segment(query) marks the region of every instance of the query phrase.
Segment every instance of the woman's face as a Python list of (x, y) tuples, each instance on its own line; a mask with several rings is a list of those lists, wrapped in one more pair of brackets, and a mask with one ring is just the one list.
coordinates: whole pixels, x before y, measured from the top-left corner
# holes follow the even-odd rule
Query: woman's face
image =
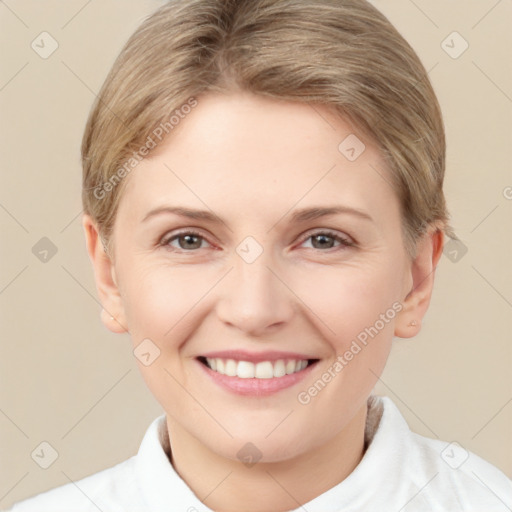
[(264, 461), (284, 460), (302, 454), (335, 438), (362, 409), (385, 364), (397, 326), (407, 312), (403, 302), (413, 286), (413, 265), (403, 246), (399, 203), (378, 153), (369, 140), (357, 140), (349, 126), (326, 108), (266, 99), (246, 93), (204, 96), (152, 155), (131, 172), (119, 206), (113, 235), (115, 292), (103, 298), (105, 306), (131, 334), (139, 368), (149, 388), (166, 411), (170, 423), (187, 432), (213, 452), (234, 459), (247, 441), (256, 446)]

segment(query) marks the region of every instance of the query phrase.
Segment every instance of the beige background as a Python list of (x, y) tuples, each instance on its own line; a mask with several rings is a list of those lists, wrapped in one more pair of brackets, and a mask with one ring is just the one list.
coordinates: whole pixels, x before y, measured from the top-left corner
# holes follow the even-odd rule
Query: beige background
[[(0, 40), (3, 64), (0, 71), (1, 145), (0, 218), (1, 231), (0, 274), (1, 341), (0, 350), (0, 507), (6, 508), (15, 501), (107, 468), (135, 454), (147, 425), (162, 411), (139, 376), (127, 337), (110, 334), (100, 323), (93, 277), (85, 249), (81, 223), (79, 146), (85, 121), (93, 99), (123, 43), (145, 16), (161, 5), (162, 1), (81, 0), (53, 1), (8, 0), (0, 3)], [(512, 277), (511, 268), (512, 167), (511, 148), (512, 79), (510, 63), (512, 4), (509, 0), (374, 0), (420, 55), (432, 79), (444, 113), (448, 137), (447, 195), (454, 225), (468, 251), (456, 263), (443, 256), (437, 272), (437, 288), (421, 334), (413, 340), (397, 340), (377, 391), (393, 398), (415, 432), (449, 442), (453, 440), (491, 462), (512, 477), (512, 397), (511, 362)], [(40, 468), (30, 456), (43, 440), (51, 444), (60, 456), (47, 470)], [(469, 48), (455, 60), (443, 50), (442, 41), (455, 30), (469, 43)], [(60, 47), (44, 60), (30, 46), (42, 31), (48, 31)], [(45, 264), (31, 250), (42, 237), (48, 237), (58, 250)], [(447, 39), (453, 53), (461, 50), (461, 39)]]

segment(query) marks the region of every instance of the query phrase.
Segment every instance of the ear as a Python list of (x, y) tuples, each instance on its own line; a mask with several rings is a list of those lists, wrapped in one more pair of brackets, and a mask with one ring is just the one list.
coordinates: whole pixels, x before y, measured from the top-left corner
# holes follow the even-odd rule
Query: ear
[(96, 286), (103, 309), (101, 313), (101, 319), (105, 326), (114, 333), (121, 333), (128, 332), (126, 325), (123, 305), (116, 280), (114, 264), (104, 248), (97, 226), (88, 214), (84, 214), (82, 221), (85, 233), (86, 243), (88, 253), (93, 266)]
[(422, 320), (429, 306), (432, 294), (436, 267), (439, 261), (442, 252), (444, 237), (443, 231), (437, 228), (432, 228), (418, 241), (415, 259), (411, 261), (409, 282), (411, 285), (410, 290), (402, 301), (403, 308), (397, 316), (395, 324), (395, 336), (403, 338), (409, 338), (415, 336), (420, 331)]

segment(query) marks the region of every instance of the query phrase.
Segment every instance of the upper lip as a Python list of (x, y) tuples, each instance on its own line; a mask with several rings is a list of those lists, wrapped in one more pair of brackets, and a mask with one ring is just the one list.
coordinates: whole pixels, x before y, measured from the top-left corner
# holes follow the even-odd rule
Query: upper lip
[(294, 352), (276, 351), (250, 352), (242, 350), (225, 350), (223, 351), (214, 351), (203, 354), (200, 356), (206, 358), (213, 359), (217, 358), (222, 359), (232, 359), (238, 361), (246, 361), (256, 363), (264, 361), (291, 360), (303, 360), (318, 359), (307, 355)]

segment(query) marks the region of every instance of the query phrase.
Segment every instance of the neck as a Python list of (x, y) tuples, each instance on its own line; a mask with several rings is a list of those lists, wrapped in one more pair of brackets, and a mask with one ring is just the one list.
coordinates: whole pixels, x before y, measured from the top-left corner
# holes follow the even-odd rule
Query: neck
[(364, 454), (364, 432), (367, 412), (365, 403), (346, 427), (327, 442), (315, 448), (289, 459), (276, 462), (260, 462), (248, 468), (239, 461), (220, 456), (192, 436), (171, 418), (167, 415), (167, 424), (172, 442), (172, 463), (175, 470), (204, 504), (215, 511), (229, 512), (243, 510), (247, 512), (283, 512), (295, 509), (317, 497), (342, 481), (354, 470)]

